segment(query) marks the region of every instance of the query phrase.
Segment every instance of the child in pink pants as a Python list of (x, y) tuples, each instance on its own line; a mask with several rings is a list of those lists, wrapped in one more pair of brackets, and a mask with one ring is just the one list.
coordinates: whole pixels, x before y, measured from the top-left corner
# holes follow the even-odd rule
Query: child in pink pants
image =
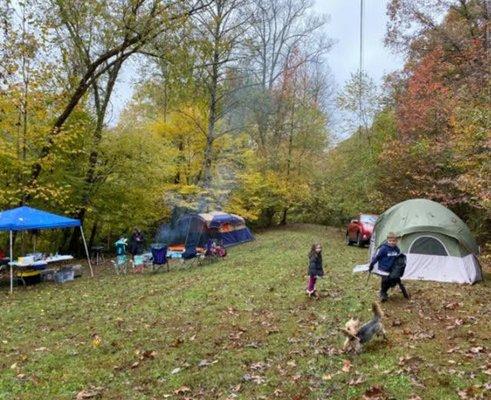
[(322, 264), (322, 246), (319, 244), (313, 244), (310, 251), (309, 256), (309, 261), (308, 274), (309, 278), (307, 287), (306, 291), (309, 297), (317, 296), (315, 285), (318, 277), (324, 276), (324, 272)]

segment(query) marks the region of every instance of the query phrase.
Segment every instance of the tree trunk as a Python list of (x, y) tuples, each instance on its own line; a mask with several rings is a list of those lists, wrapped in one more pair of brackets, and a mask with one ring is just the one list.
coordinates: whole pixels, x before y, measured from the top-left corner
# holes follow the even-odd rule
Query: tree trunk
[(89, 252), (94, 245), (95, 243), (95, 238), (97, 233), (98, 227), (98, 220), (94, 221), (94, 222), (92, 227), (88, 245)]
[(215, 26), (214, 45), (212, 67), (212, 71), (209, 84), (210, 92), (210, 100), (208, 120), (208, 128), (206, 140), (206, 145), (204, 155), (201, 179), (203, 188), (210, 188), (212, 181), (212, 163), (213, 143), (215, 139), (215, 130), (217, 115), (217, 96), (219, 73), (220, 54), (219, 52), (220, 30), (221, 25), (218, 21)]
[(281, 223), (279, 224), (283, 226), (287, 224), (287, 215), (288, 209), (289, 208), (285, 207), (282, 212), (282, 217), (280, 222)]
[[(96, 173), (96, 169), (98, 160), (98, 148), (102, 138), (102, 132), (107, 109), (113, 89), (123, 61), (122, 59), (118, 64), (117, 62), (110, 71), (103, 98), (101, 103), (100, 93), (100, 89), (96, 81), (93, 85), (94, 97), (94, 101), (97, 117), (97, 121), (93, 136), (93, 148), (89, 156), (87, 172), (84, 181), (83, 193), (82, 198), (82, 202), (76, 217), (83, 224), (91, 198), (92, 189), (98, 178)], [(82, 246), (81, 235), (80, 230), (75, 229), (72, 234), (69, 247), (70, 252), (78, 255), (83, 253), (84, 250)]]
[(272, 207), (268, 208), (263, 211), (263, 215), (266, 222), (266, 226), (270, 228), (273, 224), (273, 219), (276, 213), (276, 211)]

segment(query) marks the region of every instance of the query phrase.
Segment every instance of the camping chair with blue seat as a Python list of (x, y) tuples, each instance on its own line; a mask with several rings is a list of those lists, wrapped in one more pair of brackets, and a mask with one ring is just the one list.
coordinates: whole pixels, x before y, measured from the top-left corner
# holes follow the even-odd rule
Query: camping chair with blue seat
[(115, 267), (116, 275), (121, 273), (126, 274), (127, 272), (129, 259), (126, 253), (127, 243), (127, 238), (121, 238), (115, 242), (116, 259), (111, 261)]
[(192, 265), (197, 262), (201, 261), (202, 255), (198, 251), (198, 247), (202, 239), (201, 221), (197, 219), (193, 218), (189, 218), (188, 223), (186, 237), (184, 243), (184, 250), (181, 256), (182, 262), (188, 265)]
[(181, 257), (183, 262), (189, 265), (193, 264), (199, 260), (199, 256), (196, 245), (192, 244), (194, 245), (187, 245), (184, 250)]
[(156, 271), (158, 270), (165, 265), (167, 265), (167, 272), (169, 272), (169, 262), (167, 258), (167, 251), (168, 247), (165, 245), (157, 243), (151, 245), (152, 261), (152, 271)]

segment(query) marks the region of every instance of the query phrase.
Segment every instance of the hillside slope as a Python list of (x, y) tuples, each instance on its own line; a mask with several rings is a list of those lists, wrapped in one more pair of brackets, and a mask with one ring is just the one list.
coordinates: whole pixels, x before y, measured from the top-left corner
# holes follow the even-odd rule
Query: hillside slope
[[(367, 250), (344, 246), (342, 232), (318, 226), (300, 225), (259, 233), (255, 242), (232, 248), (226, 260), (207, 265), (175, 268), (169, 273), (117, 276), (108, 267), (92, 279), (86, 277), (62, 286), (47, 284), (25, 289), (19, 287), (11, 297), (3, 287), (0, 296), (3, 305), (0, 320), (2, 335), (0, 346), (0, 399), (69, 399), (78, 398), (125, 399), (276, 399), (349, 399), (353, 398), (386, 399), (463, 399), (484, 397), (491, 371), (489, 305), (490, 281), (472, 286), (409, 281), (407, 286), (413, 297), (412, 302), (406, 302), (398, 292), (383, 306), (386, 316), (384, 321), (389, 337), (388, 343), (375, 339), (360, 356), (347, 356), (339, 352), (343, 339), (338, 330), (351, 315), (370, 319), (370, 304), (377, 296), (378, 278), (351, 274), (352, 265), (366, 261)], [(314, 240), (323, 243), (327, 276), (319, 284), (322, 299), (312, 300), (305, 296), (306, 253)]]

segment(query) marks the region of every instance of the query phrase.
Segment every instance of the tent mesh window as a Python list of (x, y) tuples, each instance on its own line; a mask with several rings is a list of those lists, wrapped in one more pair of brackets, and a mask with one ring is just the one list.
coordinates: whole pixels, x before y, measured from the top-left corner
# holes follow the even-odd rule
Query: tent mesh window
[(435, 255), (444, 256), (448, 256), (448, 253), (441, 241), (433, 237), (424, 236), (416, 239), (412, 244), (409, 252), (414, 254)]

